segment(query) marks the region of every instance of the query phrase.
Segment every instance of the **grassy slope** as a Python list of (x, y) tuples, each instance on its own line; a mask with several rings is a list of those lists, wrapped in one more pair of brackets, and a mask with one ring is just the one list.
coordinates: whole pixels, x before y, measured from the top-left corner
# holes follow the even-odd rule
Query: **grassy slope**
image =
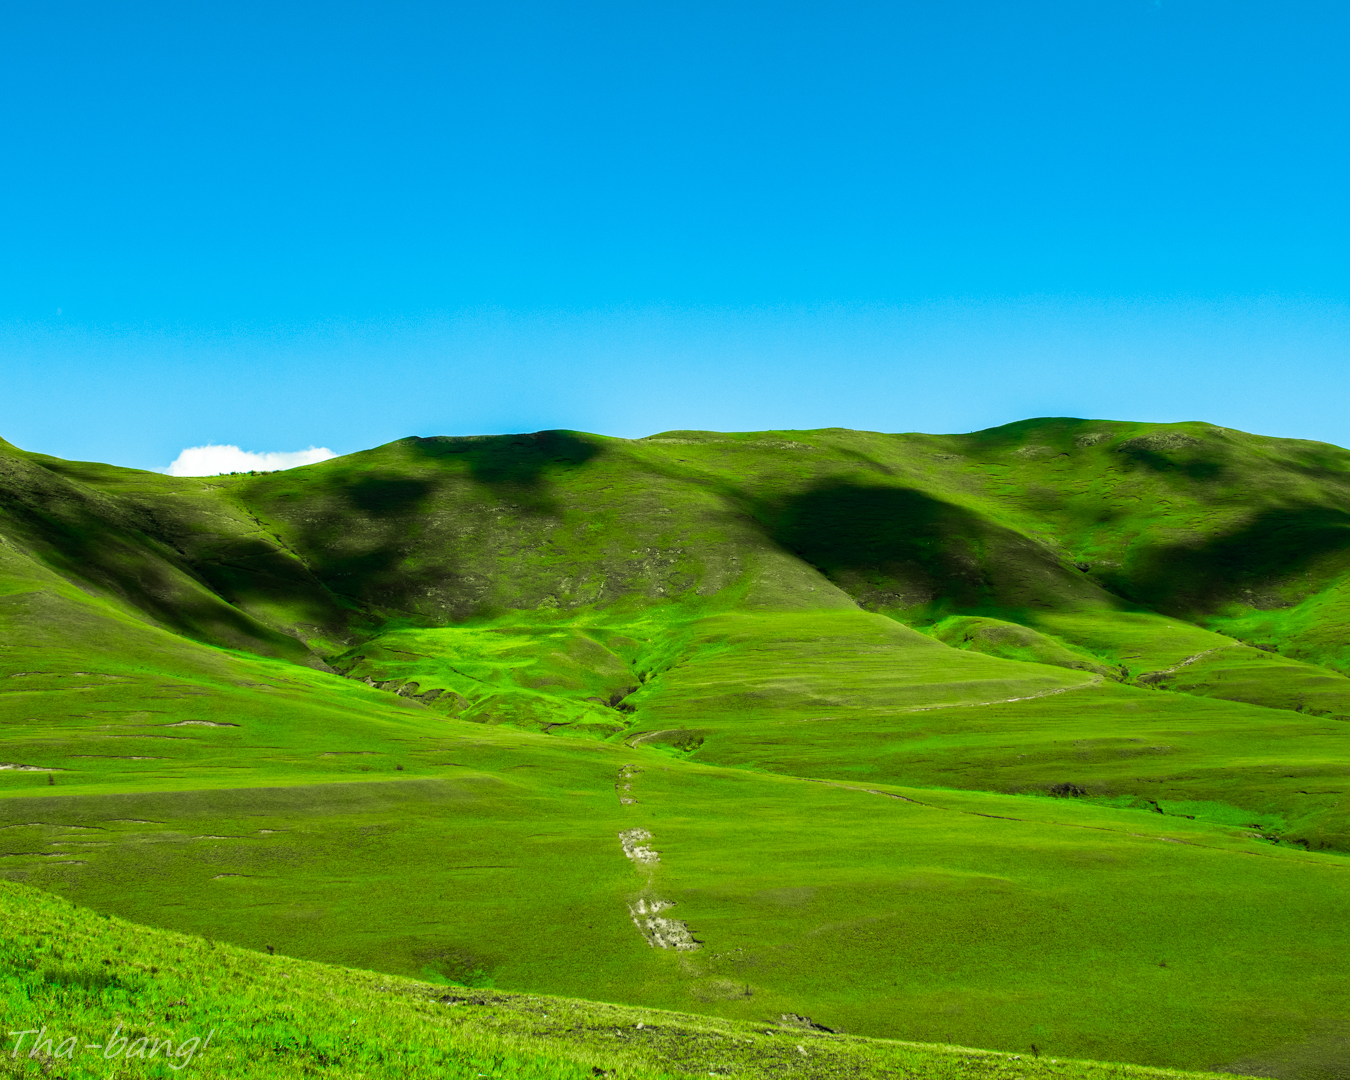
[[(53, 788), (36, 773), (16, 774), (3, 830), (6, 872), (110, 912), (285, 953), (467, 983), (600, 998), (762, 1020), (793, 1012), (851, 1032), (968, 1043), (1023, 1052), (1034, 1042), (1056, 1056), (1090, 1056), (1200, 1067), (1312, 1038), (1338, 1016), (1340, 859), (1259, 846), (1241, 829), (1056, 801), (967, 795), (978, 817), (806, 782), (675, 761), (661, 750), (555, 738), (464, 722), (344, 679), (265, 661), (221, 657), (282, 689), (253, 691), (248, 715), (198, 692), (145, 702), (145, 686), (77, 683), (60, 690), (20, 691), (23, 708), (104, 736), (125, 734), (108, 718), (162, 708), (157, 724), (214, 718), (235, 728), (172, 728), (218, 742), (161, 741), (153, 779), (114, 772), (62, 773)], [(650, 948), (632, 924), (628, 906), (641, 898), (668, 900), (704, 946), (684, 955)], [(368, 703), (358, 755), (306, 729), (326, 698)], [(618, 833), (645, 827), (662, 860), (650, 873), (624, 859)], [(1032, 812), (1055, 822), (1011, 832), (1006, 818)], [(302, 699), (285, 694), (288, 672), (310, 684)], [(243, 735), (265, 731), (269, 754)], [(919, 652), (943, 654), (942, 647), (919, 637)], [(1092, 1001), (1119, 1002), (1106, 1020)], [(1204, 919), (1203, 940), (1192, 925), (1177, 912)], [(1290, 936), (1302, 934), (1308, 948), (1290, 953)], [(1180, 987), (1156, 981), (1185, 969)], [(220, 773), (233, 767), (240, 777), (224, 787)], [(931, 792), (895, 791), (931, 803)], [(1271, 994), (1288, 1008), (1271, 1016)], [(1085, 956), (1093, 974), (1083, 996)]]
[[(762, 1022), (790, 1012), (848, 1032), (1026, 1052), (1032, 1043), (1057, 1056), (1121, 1059), (1199, 1068), (1311, 1038), (1345, 1015), (1342, 949), (1346, 866), (1340, 858), (1256, 845), (1240, 828), (1073, 803), (899, 788), (863, 790), (676, 763), (642, 751), (629, 754), (631, 804), (619, 805), (613, 783), (531, 773), (530, 782), (422, 781), (13, 800), (6, 805), (21, 824), (4, 832), (9, 871), (101, 910), (283, 953), (456, 982), (687, 1010)], [(641, 898), (667, 901), (704, 947), (686, 954), (649, 948), (630, 920), (629, 905)], [(625, 861), (617, 833), (645, 828), (661, 861), (645, 869)]]
[[(268, 476), (189, 481), (60, 463), (63, 474), (118, 495), (128, 514), (148, 524), (236, 603), (332, 652), (401, 617), (430, 626), (516, 611), (639, 609), (673, 600), (700, 613), (746, 606), (785, 608), (840, 606), (842, 590), (863, 605), (920, 625), (956, 611), (1012, 620), (1107, 657), (1134, 652), (1130, 619), (1103, 633), (1122, 614), (1150, 618), (1149, 605), (1168, 617), (1252, 632), (1252, 640), (1280, 644), (1288, 656), (1338, 668), (1342, 664), (1336, 601), (1348, 564), (1344, 511), (1350, 455), (1336, 447), (1249, 436), (1194, 424), (1159, 427), (1086, 421), (1037, 421), (968, 436), (889, 436), (841, 431), (733, 436), (683, 432), (633, 443), (565, 433), (473, 439), (411, 439), (302, 470)], [(1059, 617), (1085, 611), (1094, 617), (1077, 627)]]
[[(101, 599), (103, 606), (193, 639), (302, 663), (319, 664), (313, 654), (290, 636), (264, 625), (216, 594), (173, 545), (146, 528), (154, 516), (72, 476), (43, 466), (45, 459), (0, 447), (0, 556), (5, 563), (6, 593), (12, 589), (8, 581), (44, 580), (69, 596), (71, 583)], [(87, 479), (142, 473), (91, 465), (84, 470)]]
[[(1262, 814), (1280, 817), (1285, 840), (1337, 851), (1350, 847), (1345, 796), (1350, 777), (1344, 721), (1118, 684), (1084, 672), (1005, 661), (936, 648), (882, 652), (865, 639), (832, 628), (844, 617), (827, 615), (726, 615), (695, 622), (699, 632), (673, 665), (628, 699), (639, 705), (628, 743), (678, 745), (698, 760), (796, 775), (1040, 794), (1066, 783), (1095, 799), (1174, 803), (1207, 802), (1245, 811), (1252, 822)], [(1005, 680), (953, 680), (957, 659), (999, 664)], [(737, 648), (727, 648), (727, 623), (745, 627)], [(1021, 681), (1006, 678), (1007, 669), (1036, 674)]]
[[(670, 434), (636, 443), (573, 434), (409, 441), (276, 476), (182, 480), (0, 450), (5, 467), (0, 715), (11, 770), (3, 770), (5, 872), (118, 914), (300, 956), (454, 980), (763, 1019), (791, 1011), (857, 1032), (1197, 1067), (1314, 1043), (1350, 1014), (1339, 996), (1342, 857), (1274, 848), (1257, 834), (1346, 850), (1343, 641), (1336, 628), (1346, 452), (1208, 429), (1052, 420), (956, 438), (855, 433)], [(683, 954), (647, 946), (628, 905), (666, 899), (704, 947)], [(663, 861), (646, 869), (623, 858), (619, 830), (649, 829)], [(1015, 795), (1055, 786), (1068, 783), (1098, 804)], [(896, 800), (795, 777), (888, 789)], [(1236, 632), (1285, 655), (1240, 647)]]
[(873, 1075), (971, 1080), (1011, 1076), (1057, 1080), (1157, 1080), (1188, 1075), (1164, 1070), (878, 1041), (824, 1033), (792, 1022), (750, 1025), (692, 1015), (490, 991), (465, 991), (252, 952), (228, 945), (107, 919), (21, 886), (0, 884), (0, 907), (8, 933), (0, 947), (0, 1014), (7, 1031), (33, 1031), (20, 1042), (8, 1035), (0, 1076), (48, 1076), (53, 1065), (70, 1077), (206, 1075), (275, 1078), (328, 1074), (369, 1077), (528, 1077), (548, 1080), (609, 1074), (620, 1078), (671, 1075), (795, 1076), (804, 1079)]

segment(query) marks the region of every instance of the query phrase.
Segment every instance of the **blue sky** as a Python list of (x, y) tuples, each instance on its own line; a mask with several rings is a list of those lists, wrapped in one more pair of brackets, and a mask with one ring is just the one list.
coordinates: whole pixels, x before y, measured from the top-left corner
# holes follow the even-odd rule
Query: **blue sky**
[(0, 436), (40, 452), (162, 469), (186, 446), (229, 442), (253, 451), (355, 450), (409, 434), (459, 434), (567, 427), (633, 437), (669, 428), (861, 427), (884, 430), (966, 431), (1038, 414), (1210, 422), (1350, 445), (1350, 347), (1346, 5), (1205, 0), (1081, 0), (1074, 2), (593, 3), (53, 3), (0, 12)]

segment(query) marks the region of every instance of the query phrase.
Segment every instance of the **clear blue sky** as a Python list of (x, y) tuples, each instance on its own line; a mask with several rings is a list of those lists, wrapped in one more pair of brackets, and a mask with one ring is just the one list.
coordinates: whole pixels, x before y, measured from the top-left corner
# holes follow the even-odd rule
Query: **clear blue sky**
[(570, 428), (634, 437), (669, 428), (861, 427), (884, 430), (964, 431), (1035, 415), (1191, 420), (1350, 444), (1350, 246), (1347, 225), (1347, 4), (1221, 0), (643, 2), (89, 3), (7, 4), (0, 16), (0, 435), (31, 450), (161, 468), (183, 447), (214, 441), (279, 452), (320, 444), (344, 453), (406, 435)]

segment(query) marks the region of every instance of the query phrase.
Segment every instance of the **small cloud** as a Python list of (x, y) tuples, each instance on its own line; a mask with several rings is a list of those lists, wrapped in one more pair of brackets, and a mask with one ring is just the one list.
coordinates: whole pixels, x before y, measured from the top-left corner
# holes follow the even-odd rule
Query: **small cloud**
[(324, 461), (338, 456), (328, 449), (312, 447), (302, 451), (257, 453), (240, 450), (239, 446), (210, 444), (184, 449), (165, 471), (168, 475), (182, 477), (215, 475), (232, 472), (265, 471), (283, 470)]

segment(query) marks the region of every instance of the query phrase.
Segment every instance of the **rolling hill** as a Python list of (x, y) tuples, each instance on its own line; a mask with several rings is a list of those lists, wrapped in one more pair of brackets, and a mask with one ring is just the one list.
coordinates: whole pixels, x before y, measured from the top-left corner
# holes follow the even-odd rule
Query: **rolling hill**
[(289, 472), (187, 479), (0, 449), (0, 874), (120, 918), (295, 957), (472, 987), (589, 999), (754, 1022), (795, 1015), (852, 1035), (1189, 1069), (1217, 1068), (1294, 1078), (1350, 1074), (1346, 901), (1350, 870), (1350, 450), (1217, 428), (1046, 418), (955, 436), (853, 432), (668, 433), (633, 441), (569, 432), (465, 438), (414, 438)]

